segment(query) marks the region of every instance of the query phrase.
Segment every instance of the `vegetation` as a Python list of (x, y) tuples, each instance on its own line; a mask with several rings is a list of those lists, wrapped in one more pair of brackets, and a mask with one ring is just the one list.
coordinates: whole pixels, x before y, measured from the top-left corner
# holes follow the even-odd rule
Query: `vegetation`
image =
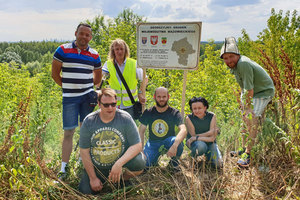
[[(262, 128), (258, 143), (253, 150), (254, 159), (249, 170), (239, 170), (236, 166), (236, 159), (228, 156), (230, 150), (237, 149), (240, 145), (241, 118), (236, 94), (239, 88), (232, 75), (219, 57), (219, 45), (211, 41), (202, 46), (201, 61), (197, 70), (188, 72), (187, 81), (186, 99), (196, 96), (204, 96), (210, 103), (210, 110), (217, 114), (218, 125), (222, 131), (217, 141), (224, 160), (224, 168), (218, 171), (207, 166), (203, 158), (199, 158), (201, 165), (196, 167), (186, 148), (180, 162), (183, 171), (172, 175), (166, 168), (167, 157), (160, 157), (160, 167), (156, 167), (134, 180), (135, 185), (124, 189), (119, 189), (113, 186), (108, 187), (98, 196), (84, 196), (77, 191), (81, 166), (78, 162), (78, 151), (72, 153), (70, 164), (72, 168), (70, 177), (65, 183), (57, 180), (56, 175), (59, 169), (62, 134), (61, 109), (61, 89), (55, 84), (50, 75), (52, 55), (60, 42), (0, 43), (0, 109), (2, 120), (0, 127), (0, 199), (137, 199), (300, 199), (300, 154), (299, 113), (300, 102), (299, 55), (299, 30), (300, 18), (295, 11), (287, 12), (284, 17), (282, 11), (276, 12), (272, 10), (267, 27), (259, 35), (257, 41), (251, 41), (245, 29), (242, 32), (243, 36), (238, 39), (241, 53), (261, 64), (268, 72), (276, 85), (276, 95), (265, 114), (265, 122)], [(130, 45), (132, 58), (136, 57), (135, 27), (137, 22), (147, 21), (142, 17), (137, 15), (127, 8), (114, 19), (106, 21), (101, 15), (90, 21), (95, 35), (91, 45), (97, 49), (101, 56), (103, 62), (106, 60), (110, 42), (117, 37), (122, 38)], [(181, 101), (183, 72), (179, 70), (162, 70), (146, 69), (149, 80), (147, 91), (147, 108), (154, 104), (152, 97), (155, 88), (162, 85), (170, 89), (170, 105), (180, 109)], [(191, 113), (186, 102), (185, 113)]]

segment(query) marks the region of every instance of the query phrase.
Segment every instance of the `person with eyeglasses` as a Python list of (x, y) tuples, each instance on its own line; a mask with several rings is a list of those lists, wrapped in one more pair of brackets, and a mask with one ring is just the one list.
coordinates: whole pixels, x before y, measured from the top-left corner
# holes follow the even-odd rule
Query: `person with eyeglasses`
[(255, 143), (255, 141), (259, 131), (259, 120), (266, 107), (275, 95), (275, 89), (273, 81), (267, 72), (261, 66), (244, 55), (240, 55), (240, 53), (234, 37), (227, 37), (221, 49), (220, 58), (222, 58), (227, 66), (230, 68), (230, 72), (235, 76), (235, 78), (241, 89), (241, 108), (244, 122), (247, 128), (248, 134), (249, 134), (246, 140), (245, 135), (243, 132), (242, 150), (235, 152), (231, 152), (231, 156), (241, 156), (237, 163), (239, 167), (244, 168), (248, 168), (250, 161), (250, 154), (251, 150)]
[[(187, 147), (191, 150), (191, 154), (194, 161), (198, 160), (196, 158), (199, 156), (205, 155), (208, 162), (215, 168), (221, 168), (223, 163), (221, 154), (219, 150), (218, 146), (216, 142), (216, 138), (219, 132), (219, 128), (217, 126), (216, 115), (212, 112), (207, 111), (209, 105), (206, 99), (202, 97), (193, 97), (189, 102), (190, 110), (191, 108), (192, 113), (187, 116), (185, 121), (188, 133), (187, 137), (186, 142)], [(197, 167), (198, 163), (196, 161), (195, 164)]]
[(81, 180), (79, 186), (79, 191), (85, 194), (96, 194), (102, 190), (104, 184), (109, 182), (110, 183), (117, 184), (117, 186), (130, 184), (129, 179), (142, 173), (146, 162), (144, 155), (141, 153), (142, 149), (142, 145), (136, 124), (128, 112), (116, 108), (117, 102), (116, 92), (110, 88), (104, 88), (99, 91), (98, 98), (98, 105), (100, 109), (88, 115), (84, 120), (80, 132), (80, 137), (79, 141), (80, 153), (84, 168)]

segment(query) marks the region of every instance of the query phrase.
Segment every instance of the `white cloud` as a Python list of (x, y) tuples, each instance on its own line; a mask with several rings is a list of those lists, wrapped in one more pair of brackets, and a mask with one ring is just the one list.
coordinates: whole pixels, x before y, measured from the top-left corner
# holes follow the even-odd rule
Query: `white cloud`
[(277, 13), (282, 8), (284, 15), (287, 10), (300, 10), (298, 0), (242, 0), (238, 1), (234, 0), (169, 0), (117, 0), (113, 1), (109, 0), (50, 0), (46, 1), (40, 0), (20, 0), (8, 1), (0, 0), (0, 25), (1, 29), (0, 34), (0, 41), (24, 41), (50, 39), (69, 40), (74, 38), (74, 31), (78, 23), (87, 19), (92, 19), (102, 13), (110, 17), (116, 17), (125, 8), (130, 8), (137, 14), (146, 17), (148, 22), (174, 22), (203, 21), (202, 41), (212, 38), (217, 41), (222, 40), (229, 35), (239, 37), (241, 33), (243, 27), (254, 41), (259, 32), (266, 28), (267, 21), (271, 13), (271, 8), (275, 8)]
[(63, 12), (56, 10), (51, 10), (40, 13), (36, 11), (32, 11), (12, 12), (8, 13), (0, 11), (0, 18), (8, 20), (0, 20), (0, 26), (2, 27), (0, 41), (17, 41), (21, 40), (24, 41), (47, 40), (53, 39), (64, 40), (70, 40), (74, 38), (75, 29), (79, 23), (88, 19), (92, 19), (102, 11), (91, 9), (86, 8), (82, 9), (75, 9), (65, 10)]

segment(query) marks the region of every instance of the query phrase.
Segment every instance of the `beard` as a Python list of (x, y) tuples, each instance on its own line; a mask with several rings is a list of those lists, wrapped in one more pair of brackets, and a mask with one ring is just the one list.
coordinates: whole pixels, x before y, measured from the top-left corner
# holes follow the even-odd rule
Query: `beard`
[(162, 104), (160, 104), (156, 99), (156, 105), (161, 108), (166, 107), (168, 103), (167, 101)]

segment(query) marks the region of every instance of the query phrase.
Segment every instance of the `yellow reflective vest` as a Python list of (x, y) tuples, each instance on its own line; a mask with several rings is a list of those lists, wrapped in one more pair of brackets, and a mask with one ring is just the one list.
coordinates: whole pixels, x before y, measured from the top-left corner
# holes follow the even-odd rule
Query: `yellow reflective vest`
[[(120, 105), (122, 100), (124, 106), (129, 106), (133, 105), (128, 94), (127, 93), (126, 89), (123, 84), (122, 82), (121, 86), (116, 75), (117, 73), (114, 64), (112, 60), (108, 60), (107, 62), (107, 66), (110, 76), (108, 82), (111, 88), (115, 90), (117, 94), (117, 105)], [(136, 60), (127, 57), (124, 70), (122, 74), (131, 92), (134, 99), (137, 100), (138, 96), (137, 83), (138, 82), (136, 78)]]

